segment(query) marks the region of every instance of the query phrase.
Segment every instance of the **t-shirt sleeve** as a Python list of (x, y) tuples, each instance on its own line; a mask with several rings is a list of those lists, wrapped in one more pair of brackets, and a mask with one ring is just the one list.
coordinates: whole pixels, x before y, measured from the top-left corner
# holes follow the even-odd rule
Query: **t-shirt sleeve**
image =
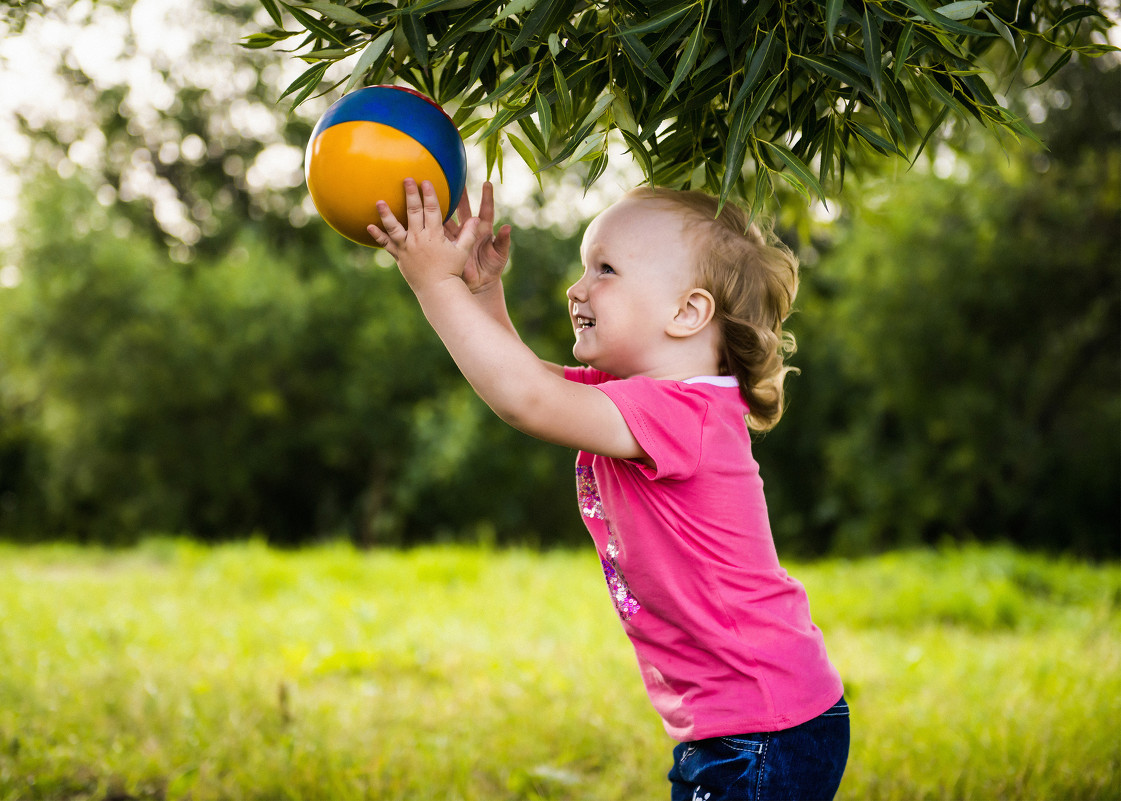
[(613, 381), (617, 380), (615, 377), (605, 372), (588, 367), (578, 367), (564, 366), (564, 376), (567, 380), (588, 385), (598, 385), (608, 381)]
[(702, 456), (702, 433), (709, 405), (699, 394), (683, 391), (676, 382), (658, 381), (643, 377), (628, 380), (619, 380), (599, 385), (599, 389), (609, 396), (619, 409), (636, 439), (653, 463), (653, 468), (638, 465), (643, 474), (652, 479), (686, 479), (695, 472)]

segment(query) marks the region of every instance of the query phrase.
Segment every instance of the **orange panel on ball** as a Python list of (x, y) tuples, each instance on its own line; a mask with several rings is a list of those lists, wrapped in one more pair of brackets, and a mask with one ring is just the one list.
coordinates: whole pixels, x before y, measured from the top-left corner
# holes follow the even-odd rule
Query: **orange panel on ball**
[(368, 224), (381, 224), (375, 205), (379, 199), (387, 202), (395, 217), (403, 224), (407, 224), (403, 184), (404, 178), (432, 181), (443, 212), (449, 209), (449, 188), (440, 165), (427, 149), (413, 138), (389, 126), (369, 121), (350, 121), (334, 125), (321, 132), (309, 145), (307, 176), (307, 184), (317, 209), (326, 222), (341, 235), (359, 244), (377, 246), (366, 230)]

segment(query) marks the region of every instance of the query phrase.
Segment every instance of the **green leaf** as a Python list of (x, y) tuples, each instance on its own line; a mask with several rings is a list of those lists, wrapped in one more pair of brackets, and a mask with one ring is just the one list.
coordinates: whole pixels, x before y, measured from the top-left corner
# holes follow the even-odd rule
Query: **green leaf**
[(891, 108), (898, 115), (902, 115), (902, 121), (912, 130), (917, 132), (917, 126), (912, 112), (910, 98), (902, 82), (893, 76), (887, 75), (884, 83), (888, 102)]
[[(530, 115), (526, 115), (517, 117), (517, 122), (531, 145), (539, 152), (543, 154), (547, 153), (547, 147), (541, 132), (534, 124)], [(529, 109), (528, 105), (522, 108)]]
[(980, 30), (960, 23), (938, 13), (924, 0), (898, 0), (915, 12), (919, 18), (928, 22), (940, 29), (950, 33), (961, 34), (968, 36), (995, 36), (995, 34)]
[(521, 83), (534, 66), (532, 63), (525, 65), (502, 81), (494, 91), (474, 103), (475, 106), (486, 105), (500, 99), (510, 93), (515, 86)]
[(1121, 52), (1121, 47), (1103, 43), (1091, 43), (1074, 46), (1066, 45), (1075, 52), (1093, 57), (1097, 57), (1111, 53)]
[(489, 121), (484, 131), (480, 136), (483, 139), (489, 140), (504, 129), (507, 124), (511, 122), (521, 109), (520, 107), (512, 106), (511, 107), (503, 108)]
[(849, 120), (848, 126), (857, 136), (865, 141), (876, 150), (881, 153), (904, 156), (904, 155), (894, 143), (870, 130), (869, 128), (855, 121)]
[(745, 123), (749, 131), (752, 128), (767, 108), (775, 89), (782, 78), (784, 74), (780, 73), (772, 77), (747, 108), (747, 113), (745, 119)]
[(345, 44), (331, 28), (304, 11), (301, 8), (291, 4), (286, 4), (290, 12), (302, 26), (317, 38), (326, 39), (333, 41), (341, 45), (345, 46)]
[(1078, 5), (1065, 9), (1048, 30), (1053, 30), (1084, 18), (1093, 16), (1106, 19), (1102, 13), (1094, 7), (1086, 5)]
[(923, 138), (914, 156), (911, 160), (912, 165), (916, 162), (934, 133), (941, 127), (950, 111), (950, 107), (945, 105), (935, 118)]
[(924, 72), (920, 74), (918, 84), (921, 88), (925, 89), (928, 95), (940, 102), (945, 106), (963, 115), (970, 113), (968, 109), (936, 80), (928, 73)]
[(872, 87), (857, 73), (846, 64), (836, 57), (830, 56), (819, 58), (796, 54), (796, 57), (811, 64), (820, 72), (838, 79), (843, 83), (854, 87), (868, 94), (872, 94)]
[(841, 13), (844, 4), (844, 0), (827, 0), (826, 7), (826, 30), (829, 41), (833, 43), (835, 29)]
[(764, 140), (760, 140), (765, 147), (782, 161), (801, 185), (813, 191), (822, 202), (826, 202), (825, 194), (818, 180), (804, 163), (794, 154), (784, 146)]
[(862, 18), (863, 41), (865, 58), (873, 84), (876, 96), (883, 97), (882, 78), (882, 59), (880, 37), (880, 31), (877, 19), (871, 14), (871, 6), (867, 5)]
[[(434, 52), (447, 52), (455, 43), (471, 34), (489, 33), (491, 26), (490, 14), (498, 6), (499, 0), (480, 0), (471, 4), (470, 10), (457, 17), (454, 25), (449, 26), (433, 47)], [(481, 45), (480, 37), (473, 37), (474, 45)], [(452, 61), (459, 60), (453, 56)], [(465, 52), (473, 52), (473, 48)]]
[(606, 149), (598, 154), (593, 161), (593, 165), (583, 183), (584, 192), (587, 193), (590, 187), (603, 173), (606, 169), (608, 162), (608, 154)]
[(1038, 86), (1049, 80), (1054, 74), (1071, 60), (1073, 53), (1068, 50), (1061, 55), (1051, 66), (1040, 79), (1030, 86), (1032, 87)]
[(905, 27), (903, 32), (900, 37), (894, 59), (892, 70), (893, 74), (898, 77), (910, 54), (915, 28), (914, 22), (909, 22)]
[(373, 65), (387, 53), (392, 40), (392, 30), (386, 30), (379, 36), (369, 43), (363, 50), (344, 90), (344, 94), (350, 91), (363, 77)]
[(771, 51), (775, 38), (775, 32), (771, 31), (764, 38), (763, 42), (751, 52), (751, 58), (746, 69), (743, 80), (732, 103), (729, 108), (733, 111), (739, 106), (752, 90), (764, 74), (764, 67), (771, 61)]
[(738, 15), (741, 5), (737, 0), (718, 0), (719, 4), (720, 29), (723, 42), (726, 49), (729, 53), (733, 53), (738, 46), (738, 26), (739, 20)]
[(584, 138), (570, 156), (569, 160), (578, 162), (582, 160), (597, 149), (602, 150), (605, 143), (605, 138), (602, 133), (598, 132), (590, 135)]
[(958, 0), (934, 9), (937, 13), (952, 20), (960, 21), (973, 18), (980, 12), (987, 8), (991, 4), (980, 0)]
[(748, 227), (753, 223), (760, 210), (764, 209), (766, 199), (773, 194), (773, 185), (769, 168), (759, 162), (756, 166), (756, 176), (753, 199), (748, 214)]
[(294, 97), (291, 104), (292, 109), (298, 107), (318, 87), (325, 73), (331, 62), (321, 62), (311, 69), (315, 72)]
[(836, 139), (836, 130), (831, 117), (826, 123), (823, 133), (821, 152), (819, 162), (819, 180), (823, 185), (827, 176), (832, 170), (833, 152)]
[(703, 39), (703, 32), (704, 26), (702, 21), (691, 34), (676, 68), (674, 76), (668, 89), (668, 94), (672, 94), (691, 72), (696, 62)]
[(398, 13), (405, 13), (418, 16), (432, 12), (448, 6), (458, 6), (462, 5), (462, 0), (424, 0), (421, 2), (398, 9)]
[(494, 53), (500, 37), (497, 32), (491, 32), (484, 37), (483, 41), (478, 44), (471, 61), (468, 83), (469, 87), (474, 85), (487, 65), (492, 63)]
[(491, 177), (494, 169), (497, 164), (501, 177), (501, 149), (500, 145), (501, 135), (497, 132), (485, 139), (485, 155), (487, 168), (486, 171), (488, 181)]
[(984, 13), (997, 32), (1009, 45), (1014, 53), (1018, 53), (1017, 47), (1012, 32), (1006, 24), (998, 18), (986, 7)]
[(693, 10), (694, 5), (690, 4), (671, 9), (657, 16), (640, 23), (620, 29), (613, 36), (620, 37), (626, 35), (637, 36), (647, 33), (660, 30), (668, 26)]
[(260, 0), (261, 4), (275, 23), (279, 29), (284, 27), (282, 16), (279, 8), (274, 0)]
[(511, 51), (516, 51), (528, 45), (530, 41), (536, 37), (542, 29), (546, 29), (546, 23), (564, 2), (566, 0), (549, 0), (545, 2), (536, 4), (531, 12), (525, 20), (517, 36), (510, 47)]
[(333, 61), (353, 55), (355, 51), (347, 48), (337, 48), (327, 48), (310, 51), (299, 56), (302, 59), (309, 62), (323, 60), (329, 60)]
[(422, 69), (427, 69), (429, 62), (429, 55), (427, 33), (423, 18), (418, 14), (405, 14), (399, 20), (398, 25), (402, 30), (415, 58)]
[(606, 93), (598, 98), (593, 107), (575, 130), (568, 135), (568, 143), (555, 158), (540, 168), (544, 170), (566, 161), (576, 152), (577, 148), (582, 146), (605, 110), (614, 100), (614, 93)]
[(492, 24), (496, 24), (509, 17), (515, 15), (520, 15), (533, 9), (540, 0), (513, 0), (509, 3), (496, 15)]
[(593, 125), (598, 121), (608, 107), (613, 103), (616, 95), (612, 92), (607, 92), (598, 97), (592, 108), (585, 117), (581, 125), (585, 127)]
[(545, 145), (542, 152), (547, 152), (549, 143), (552, 137), (552, 112), (551, 107), (544, 95), (538, 92), (535, 98), (535, 103), (542, 137), (544, 141)]
[(484, 127), (490, 121), (484, 118), (476, 118), (457, 126), (461, 137), (464, 141), (472, 135)]
[(612, 103), (612, 113), (616, 127), (622, 131), (626, 131), (637, 136), (639, 131), (628, 96), (625, 92), (618, 92)]
[(643, 73), (664, 87), (669, 86), (670, 80), (650, 51), (637, 37), (628, 35), (620, 35), (619, 40), (625, 53)]
[(266, 32), (259, 32), (245, 36), (239, 46), (249, 49), (260, 49), (270, 47), (277, 43), (298, 34), (292, 32), (275, 30)]
[[(324, 73), (331, 64), (328, 62), (320, 62), (306, 70), (291, 83), (281, 94), (277, 100), (283, 99), (294, 92), (310, 85), (312, 89), (321, 81)], [(292, 105), (298, 105), (298, 102)]]
[(301, 4), (300, 8), (316, 11), (330, 20), (350, 26), (372, 26), (374, 22), (348, 7), (323, 0)]
[(555, 61), (553, 63), (553, 70), (554, 84), (556, 89), (558, 109), (560, 113), (560, 120), (562, 128), (566, 127), (571, 121), (573, 114), (573, 100), (567, 82), (563, 73)]
[(620, 127), (620, 132), (630, 151), (638, 160), (644, 175), (647, 182), (652, 184), (654, 179), (654, 169), (652, 160), (643, 143), (639, 140), (637, 136)]
[(697, 72), (701, 73), (705, 72), (723, 60), (728, 57), (728, 52), (723, 45), (718, 45), (711, 49), (702, 64), (697, 68)]
[(538, 169), (537, 160), (531, 148), (517, 136), (513, 134), (507, 134), (508, 139), (515, 150), (533, 173), (538, 174)]
[(741, 175), (746, 156), (747, 144), (750, 128), (746, 123), (749, 106), (745, 103), (736, 111), (729, 129), (728, 140), (725, 146), (725, 157), (722, 165), (723, 173), (720, 187), (718, 208), (721, 209), (730, 197)]
[[(762, 21), (766, 17), (776, 0), (757, 0), (753, 5), (752, 10), (744, 22), (744, 26), (749, 30), (753, 30), (760, 27)], [(747, 5), (743, 0), (739, 0), (742, 4)]]
[(724, 171), (720, 189), (720, 207), (729, 198), (740, 176), (746, 155), (746, 147), (751, 130), (768, 105), (772, 94), (782, 77), (782, 72), (772, 77), (750, 104), (742, 104), (735, 113), (729, 127), (728, 138), (725, 148), (726, 152), (723, 167)]

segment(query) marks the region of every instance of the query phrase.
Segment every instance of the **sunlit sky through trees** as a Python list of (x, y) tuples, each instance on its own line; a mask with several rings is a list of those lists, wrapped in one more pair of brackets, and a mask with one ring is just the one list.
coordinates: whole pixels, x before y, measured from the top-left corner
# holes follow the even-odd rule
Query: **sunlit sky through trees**
[[(76, 68), (89, 77), (97, 90), (128, 87), (120, 108), (130, 120), (129, 133), (142, 140), (175, 103), (177, 90), (190, 85), (206, 89), (214, 103), (228, 106), (226, 121), (230, 135), (256, 139), (266, 145), (254, 162), (244, 168), (250, 190), (287, 189), (303, 183), (303, 150), (283, 141), (278, 122), (288, 110), (284, 100), (273, 109), (245, 97), (256, 77), (249, 60), (264, 63), (263, 76), (277, 95), (306, 65), (279, 52), (247, 51), (237, 45), (239, 38), (267, 23), (267, 15), (254, 0), (245, 0), (246, 7), (260, 19), (243, 29), (237, 20), (207, 11), (207, 0), (138, 0), (123, 11), (112, 3), (47, 1), (43, 12), (32, 11), (22, 32), (12, 34), (7, 23), (0, 21), (0, 62), (3, 90), (0, 94), (0, 247), (13, 245), (13, 222), (18, 212), (20, 186), (17, 167), (46, 155), (21, 135), (15, 115), (21, 114), (34, 129), (54, 120), (74, 138), (65, 159), (52, 166), (64, 175), (97, 166), (107, 142), (59, 69)], [(504, 158), (498, 199), (500, 215), (517, 225), (555, 225), (569, 230), (642, 178), (620, 147), (611, 169), (585, 196), (578, 175), (549, 175), (545, 210), (528, 201), (537, 183), (518, 158)], [(170, 185), (158, 177), (146, 154), (133, 159), (120, 187), (121, 199), (148, 198), (159, 225), (171, 236), (190, 244), (198, 237)], [(177, 141), (165, 141), (157, 151), (160, 161), (199, 159), (209, 145), (193, 133)], [(307, 101), (296, 113), (312, 121), (342, 93), (340, 87), (324, 97)], [(469, 189), (485, 179), (485, 157), (469, 145)], [(290, 214), (293, 224), (304, 224), (316, 215), (309, 198)], [(101, 197), (107, 204), (115, 199), (112, 189), (105, 186)]]

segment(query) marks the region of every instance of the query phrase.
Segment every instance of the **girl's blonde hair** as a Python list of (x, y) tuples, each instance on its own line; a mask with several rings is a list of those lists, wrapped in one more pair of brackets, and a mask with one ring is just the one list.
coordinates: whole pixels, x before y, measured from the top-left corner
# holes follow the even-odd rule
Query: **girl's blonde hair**
[(781, 326), (791, 312), (798, 288), (798, 259), (774, 234), (769, 226), (760, 227), (739, 207), (727, 202), (718, 214), (718, 199), (701, 192), (643, 187), (630, 192), (627, 197), (662, 201), (681, 211), (686, 219), (686, 229), (698, 246), (696, 265), (698, 284), (714, 296), (716, 308), (714, 317), (722, 334), (721, 372), (735, 376), (749, 409), (747, 424), (753, 431), (767, 431), (777, 424), (784, 409), (784, 380), (787, 373), (798, 370), (785, 364), (785, 358), (795, 351), (795, 337)]

